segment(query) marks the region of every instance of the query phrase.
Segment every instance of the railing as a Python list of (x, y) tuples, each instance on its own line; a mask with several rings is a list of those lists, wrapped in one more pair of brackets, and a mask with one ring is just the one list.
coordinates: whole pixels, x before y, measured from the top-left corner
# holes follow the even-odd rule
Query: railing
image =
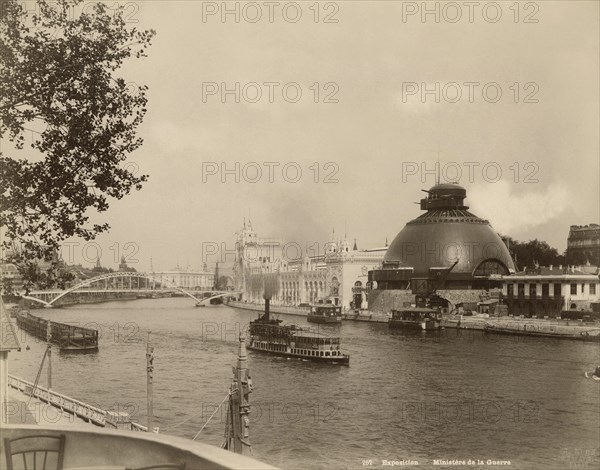
[[(57, 436), (64, 435), (66, 443), (62, 468), (130, 468), (145, 467), (167, 462), (178, 463), (188, 469), (213, 469), (234, 470), (249, 469), (278, 470), (263, 462), (222, 449), (196, 441), (163, 434), (145, 433), (137, 433), (112, 429), (102, 429), (92, 426), (30, 425), (2, 424), (2, 437), (9, 439), (28, 437), (38, 438), (34, 443), (44, 444), (42, 436)], [(4, 446), (0, 446), (0, 461), (5, 463)]]
[[(20, 391), (28, 396), (32, 396), (53, 406), (85, 420), (98, 426), (105, 427), (110, 423), (107, 420), (107, 411), (51, 390), (41, 386), (34, 387), (33, 383), (9, 374), (8, 377), (8, 385), (13, 388)], [(147, 427), (131, 422), (131, 430), (147, 432)]]
[(137, 423), (131, 422), (131, 430), (136, 431), (145, 432), (149, 431), (147, 427)]
[(101, 426), (106, 426), (106, 411), (80, 401), (45, 388), (40, 386), (34, 387), (33, 383), (8, 374), (8, 385), (22, 392), (28, 396), (32, 395), (32, 390), (34, 397), (54, 406), (86, 420), (91, 423)]
[(564, 300), (564, 296), (561, 295), (559, 296), (551, 294), (538, 294), (534, 295), (526, 294), (513, 294), (507, 293), (509, 294), (503, 295), (503, 298), (508, 299), (517, 299), (526, 300), (533, 299), (556, 300)]

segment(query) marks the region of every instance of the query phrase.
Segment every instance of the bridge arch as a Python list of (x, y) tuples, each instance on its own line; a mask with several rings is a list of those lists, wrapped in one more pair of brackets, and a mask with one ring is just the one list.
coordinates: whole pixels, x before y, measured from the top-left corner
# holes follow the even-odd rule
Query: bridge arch
[(138, 272), (115, 272), (111, 273), (107, 273), (84, 280), (62, 292), (50, 301), (45, 301), (32, 296), (23, 296), (23, 298), (43, 303), (45, 307), (50, 307), (61, 298), (73, 292), (95, 283), (99, 281), (118, 278), (141, 278), (160, 283), (161, 285), (165, 286), (170, 290), (174, 290), (182, 293), (196, 301), (198, 305), (207, 303), (214, 298), (237, 294), (237, 292), (230, 291), (226, 292), (212, 291), (217, 293), (207, 298), (198, 298), (188, 291), (175, 285), (170, 281), (163, 279), (158, 280), (156, 277), (150, 274)]

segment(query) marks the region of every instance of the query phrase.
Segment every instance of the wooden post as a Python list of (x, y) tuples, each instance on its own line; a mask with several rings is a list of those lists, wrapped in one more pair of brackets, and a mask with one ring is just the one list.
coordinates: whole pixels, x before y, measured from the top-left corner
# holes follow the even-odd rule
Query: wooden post
[(251, 445), (249, 439), (249, 416), (250, 411), (249, 396), (252, 387), (249, 370), (247, 367), (247, 356), (244, 336), (240, 335), (239, 340), (239, 351), (237, 365), (235, 371), (234, 384), (237, 389), (233, 395), (234, 399), (233, 402), (235, 406), (233, 411), (234, 439), (234, 452), (244, 455), (251, 455)]
[(52, 387), (52, 371), (51, 354), (52, 350), (51, 345), (51, 323), (49, 320), (47, 323), (47, 354), (48, 358), (47, 381), (47, 386), (49, 392)]
[(154, 368), (153, 364), (154, 356), (154, 348), (150, 344), (150, 332), (148, 332), (147, 349), (146, 353), (147, 365), (147, 428), (148, 428), (147, 432), (153, 432), (153, 372)]

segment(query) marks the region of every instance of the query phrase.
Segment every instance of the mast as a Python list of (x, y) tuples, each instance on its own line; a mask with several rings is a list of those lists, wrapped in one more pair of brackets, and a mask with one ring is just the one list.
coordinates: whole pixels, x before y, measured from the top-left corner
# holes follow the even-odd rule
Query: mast
[(153, 432), (153, 372), (154, 368), (153, 364), (154, 356), (154, 347), (151, 346), (150, 341), (150, 336), (151, 332), (149, 330), (148, 334), (146, 354), (147, 364), (147, 432)]
[(47, 381), (47, 386), (49, 392), (52, 387), (52, 371), (51, 354), (52, 350), (51, 345), (51, 322), (49, 319), (47, 322), (47, 354), (48, 358)]
[(219, 262), (217, 261), (216, 263), (215, 270), (213, 288), (215, 290), (217, 290), (218, 286), (219, 270)]
[(233, 381), (230, 389), (228, 413), (227, 412), (226, 440), (223, 446), (226, 449), (242, 455), (251, 455), (251, 445), (249, 439), (249, 418), (248, 416), (250, 412), (249, 395), (252, 391), (252, 384), (249, 370), (247, 366), (247, 356), (244, 335), (239, 335), (239, 349), (237, 367), (232, 367), (233, 375)]

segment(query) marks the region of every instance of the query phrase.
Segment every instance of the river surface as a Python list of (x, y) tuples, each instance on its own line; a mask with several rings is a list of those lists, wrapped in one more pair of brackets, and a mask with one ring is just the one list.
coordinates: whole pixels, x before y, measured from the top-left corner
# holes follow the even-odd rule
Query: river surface
[[(434, 465), (434, 460), (472, 460), (477, 468), (493, 468), (494, 462), (509, 461), (512, 469), (598, 468), (600, 439), (600, 383), (583, 377), (600, 359), (600, 345), (566, 340), (506, 336), (454, 330), (431, 333), (390, 332), (385, 324), (344, 322), (339, 328), (343, 347), (351, 356), (350, 367), (324, 365), (295, 360), (285, 360), (249, 350), (249, 365), (254, 388), (251, 398), (251, 437), (253, 457), (284, 469), (384, 468), (386, 461), (417, 461), (421, 467), (450, 468), (460, 467)], [(101, 330), (98, 353), (53, 353), (53, 390), (104, 408), (129, 411), (136, 422), (146, 424), (146, 381), (145, 352), (148, 330), (155, 350), (154, 395), (155, 424), (161, 432), (192, 439), (227, 395), (238, 350), (237, 336), (258, 313), (219, 306), (196, 308), (188, 298), (169, 298), (104, 303), (34, 311), (39, 316)], [(21, 333), (22, 352), (11, 354), (10, 373), (34, 382), (45, 345)], [(217, 446), (223, 442), (225, 408), (217, 412), (197, 439)], [(278, 315), (286, 323), (307, 324), (304, 317)], [(39, 384), (46, 386), (44, 370)]]

